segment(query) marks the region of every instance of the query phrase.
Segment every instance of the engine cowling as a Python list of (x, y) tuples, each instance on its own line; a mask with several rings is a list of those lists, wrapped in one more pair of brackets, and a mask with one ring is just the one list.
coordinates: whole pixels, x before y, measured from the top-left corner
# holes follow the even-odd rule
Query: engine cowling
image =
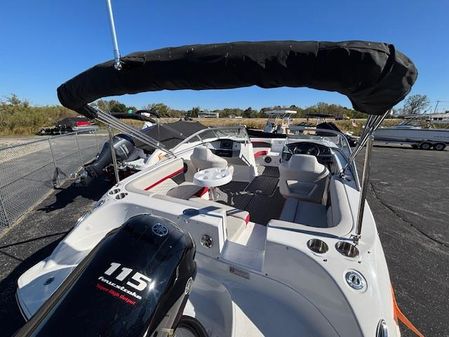
[[(124, 134), (119, 134), (113, 137), (113, 147), (118, 161), (133, 160), (135, 156), (136, 150), (134, 143), (131, 137)], [(103, 144), (102, 149), (93, 162), (85, 166), (86, 171), (90, 177), (96, 177), (101, 175), (104, 168), (112, 163), (112, 157), (111, 148), (108, 141)]]
[(109, 233), (76, 268), (23, 328), (18, 332), (17, 336), (43, 336), (47, 337), (60, 336), (150, 336), (165, 336), (176, 328), (185, 306), (196, 272), (196, 265), (194, 261), (195, 247), (190, 235), (184, 232), (174, 223), (164, 218), (143, 214), (132, 217), (119, 228)]

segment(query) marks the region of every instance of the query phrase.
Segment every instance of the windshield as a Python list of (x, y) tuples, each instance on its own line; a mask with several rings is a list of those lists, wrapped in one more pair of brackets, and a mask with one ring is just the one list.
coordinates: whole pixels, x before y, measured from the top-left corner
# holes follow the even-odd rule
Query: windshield
[(313, 140), (326, 141), (334, 144), (337, 149), (348, 159), (352, 152), (348, 142), (345, 135), (340, 132), (332, 130), (312, 128), (313, 127), (299, 127), (294, 130), (290, 130), (295, 133), (293, 135), (289, 135), (287, 139), (300, 139)]
[(187, 138), (176, 146), (173, 150), (174, 151), (184, 144), (198, 142), (204, 142), (222, 138), (231, 139), (239, 141), (249, 142), (249, 138), (245, 127), (241, 126), (234, 126), (232, 127), (226, 127), (210, 128), (202, 130), (194, 134)]

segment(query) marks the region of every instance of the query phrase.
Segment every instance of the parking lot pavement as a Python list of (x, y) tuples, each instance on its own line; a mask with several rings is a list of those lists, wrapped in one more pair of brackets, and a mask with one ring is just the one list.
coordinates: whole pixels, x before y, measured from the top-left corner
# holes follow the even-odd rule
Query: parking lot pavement
[[(427, 336), (449, 336), (449, 175), (449, 152), (425, 151), (393, 147), (374, 147), (371, 168), (370, 190), (368, 200), (376, 221), (389, 268), (391, 280), (396, 293), (399, 306), (412, 322)], [(359, 170), (362, 166), (363, 156), (358, 157)], [(403, 336), (415, 336), (404, 329)]]
[[(376, 220), (390, 271), (390, 275), (399, 305), (412, 322), (427, 336), (448, 336), (449, 326), (448, 316), (449, 308), (449, 210), (449, 152), (422, 151), (402, 148), (382, 147), (374, 147), (371, 169), (371, 182), (368, 200)], [(0, 336), (9, 336), (23, 324), (14, 299), (17, 278), (27, 269), (50, 253), (57, 243), (73, 225), (78, 217), (89, 209), (93, 201), (98, 199), (110, 187), (105, 181), (97, 181), (91, 188), (73, 187), (58, 191), (50, 197), (35, 211), (0, 238), (0, 263), (3, 267), (0, 271)], [(403, 336), (414, 336), (410, 332), (403, 330)], [(360, 169), (363, 158), (362, 154), (358, 159)]]

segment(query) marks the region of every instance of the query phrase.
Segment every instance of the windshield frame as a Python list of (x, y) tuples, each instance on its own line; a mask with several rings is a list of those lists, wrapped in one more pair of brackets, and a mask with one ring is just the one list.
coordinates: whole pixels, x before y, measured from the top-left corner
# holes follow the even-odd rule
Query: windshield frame
[[(228, 127), (221, 127), (207, 128), (199, 131), (191, 135), (175, 146), (171, 151), (176, 154), (183, 144), (200, 142), (200, 144), (206, 143), (220, 139), (230, 139), (241, 142), (250, 143), (250, 139), (245, 126), (230, 126)], [(211, 136), (206, 136), (204, 135), (211, 132)], [(199, 144), (192, 144), (192, 146), (196, 146)], [(182, 149), (183, 152), (186, 149)], [(229, 132), (229, 134), (225, 133)]]

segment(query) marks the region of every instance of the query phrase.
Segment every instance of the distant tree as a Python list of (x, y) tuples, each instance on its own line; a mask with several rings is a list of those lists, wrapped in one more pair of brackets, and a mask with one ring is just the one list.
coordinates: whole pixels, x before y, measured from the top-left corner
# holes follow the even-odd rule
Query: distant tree
[(424, 113), (429, 107), (430, 106), (430, 102), (427, 96), (425, 95), (415, 94), (417, 95), (412, 95), (407, 97), (404, 103), (404, 105), (402, 109), (402, 114), (408, 115), (409, 113), (410, 115)]
[(96, 102), (98, 108), (103, 111), (108, 112), (126, 112), (128, 111), (128, 107), (124, 104), (116, 100), (105, 100), (101, 99)]
[(158, 113), (161, 117), (165, 117), (165, 118), (169, 117), (176, 118), (182, 117), (184, 113), (183, 111), (171, 109), (170, 107), (163, 103), (154, 103), (146, 106), (145, 109), (146, 109), (152, 112)]
[(197, 118), (199, 113), (200, 113), (201, 110), (200, 107), (195, 107), (193, 108), (186, 113), (188, 117), (195, 118)]
[(255, 110), (250, 107), (249, 107), (243, 111), (242, 116), (242, 117), (247, 118), (257, 118), (259, 116), (259, 112)]
[(9, 104), (16, 106), (21, 104), (21, 101), (16, 94), (12, 94), (6, 98), (6, 102)]
[(111, 100), (109, 103), (109, 108), (111, 112), (127, 112), (127, 110), (128, 110), (126, 105), (120, 102), (115, 100)]
[(25, 99), (20, 99), (16, 94), (12, 93), (9, 97), (8, 95), (5, 100), (7, 104), (14, 106), (29, 107), (30, 105), (29, 101)]
[(146, 109), (150, 111), (158, 114), (162, 117), (171, 117), (170, 115), (171, 109), (166, 105), (162, 103), (153, 103), (146, 106)]

